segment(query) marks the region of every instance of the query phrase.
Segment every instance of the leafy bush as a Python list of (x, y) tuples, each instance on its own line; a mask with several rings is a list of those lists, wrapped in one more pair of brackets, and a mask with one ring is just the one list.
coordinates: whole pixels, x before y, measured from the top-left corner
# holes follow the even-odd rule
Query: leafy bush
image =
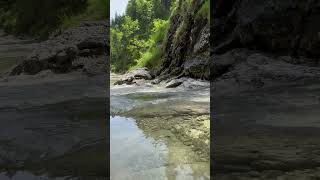
[[(111, 27), (111, 64), (115, 72), (124, 72), (130, 69), (141, 67), (148, 67), (152, 68), (158, 66), (161, 59), (162, 51), (162, 45), (167, 33), (168, 22), (167, 20), (170, 14), (170, 8), (173, 0), (129, 0), (125, 15), (117, 16), (112, 20)], [(132, 32), (135, 23), (138, 28)]]
[(160, 65), (161, 60), (162, 52), (161, 48), (152, 48), (151, 50), (143, 54), (142, 56), (137, 62), (136, 66), (133, 67), (134, 70), (134, 68), (143, 67), (154, 68)]
[(140, 56), (142, 57), (137, 60), (136, 59), (137, 65), (133, 68), (142, 67), (154, 68), (158, 66), (159, 66), (161, 61), (161, 57), (163, 53), (162, 44), (166, 36), (169, 23), (167, 20), (155, 19), (157, 20), (154, 20), (153, 26), (149, 40), (149, 50), (144, 53)]

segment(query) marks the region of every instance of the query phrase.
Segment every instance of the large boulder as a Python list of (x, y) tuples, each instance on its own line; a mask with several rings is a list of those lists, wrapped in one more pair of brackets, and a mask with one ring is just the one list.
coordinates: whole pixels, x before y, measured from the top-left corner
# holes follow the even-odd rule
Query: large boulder
[(136, 82), (133, 80), (152, 80), (153, 78), (153, 77), (150, 72), (147, 68), (140, 68), (133, 70), (124, 75), (123, 76), (122, 78), (114, 83), (114, 85), (121, 85), (126, 84), (128, 85), (133, 84)]

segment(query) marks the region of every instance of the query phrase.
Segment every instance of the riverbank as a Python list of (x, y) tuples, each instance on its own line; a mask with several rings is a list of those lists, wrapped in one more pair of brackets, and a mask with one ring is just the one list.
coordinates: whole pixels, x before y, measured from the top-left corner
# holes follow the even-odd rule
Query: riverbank
[[(24, 179), (103, 179), (109, 179), (108, 148), (109, 139), (107, 122), (108, 110), (107, 105), (109, 101), (107, 84), (108, 78), (107, 73), (107, 67), (102, 65), (109, 60), (104, 51), (107, 28), (107, 22), (86, 22), (46, 41), (38, 43), (23, 42), (20, 46), (27, 47), (20, 58), (20, 48), (14, 48), (22, 41), (12, 36), (5, 45), (10, 51), (1, 51), (1, 58), (9, 54), (17, 55), (18, 62), (10, 61), (11, 65), (2, 69), (4, 73), (0, 79), (0, 123), (2, 127), (0, 137), (0, 178), (17, 180)], [(0, 60), (0, 64), (7, 63)]]

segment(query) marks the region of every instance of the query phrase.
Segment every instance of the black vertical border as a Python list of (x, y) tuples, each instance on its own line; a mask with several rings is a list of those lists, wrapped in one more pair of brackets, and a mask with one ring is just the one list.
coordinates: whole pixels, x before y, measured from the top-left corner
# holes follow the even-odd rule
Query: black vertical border
[(106, 84), (107, 91), (106, 106), (106, 123), (107, 146), (107, 159), (106, 159), (108, 167), (106, 171), (107, 171), (107, 179), (110, 179), (110, 96), (110, 79), (111, 67), (110, 58), (111, 54), (110, 47), (110, 11), (111, 9), (110, 4), (110, 0), (108, 2), (109, 12), (109, 16), (107, 19), (106, 27), (107, 25), (106, 39), (105, 39), (107, 47), (105, 47), (107, 71)]
[(213, 38), (214, 14), (213, 16), (214, 12), (213, 12), (215, 9), (215, 0), (210, 0), (210, 38), (209, 36), (210, 42), (210, 66), (211, 66), (210, 69), (210, 178), (213, 179), (215, 175), (214, 170), (215, 158), (215, 145), (216, 139), (215, 141), (216, 136), (215, 135), (216, 131), (215, 124), (214, 110), (214, 101), (213, 97), (214, 89), (214, 83), (212, 79), (212, 75), (211, 73), (213, 66), (214, 57), (213, 56)]

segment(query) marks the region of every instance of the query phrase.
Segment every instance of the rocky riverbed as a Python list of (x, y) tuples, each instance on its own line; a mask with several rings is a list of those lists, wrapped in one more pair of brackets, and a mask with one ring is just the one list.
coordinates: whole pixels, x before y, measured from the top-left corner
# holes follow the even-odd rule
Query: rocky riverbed
[[(139, 69), (123, 76), (112, 75), (111, 80), (111, 144), (111, 176), (125, 179), (127, 178), (119, 175), (131, 175), (140, 179), (167, 179), (210, 179), (210, 141), (209, 82), (190, 79), (174, 79), (157, 83), (155, 81), (146, 69)], [(131, 135), (132, 131), (134, 132), (138, 131), (139, 142), (132, 138), (138, 135)], [(173, 81), (182, 81), (174, 86), (168, 87), (168, 84)], [(117, 145), (126, 143), (130, 144), (121, 148)], [(122, 128), (114, 125), (121, 122)], [(121, 163), (114, 162), (116, 158), (120, 159)], [(133, 152), (127, 151), (130, 149), (139, 149)], [(150, 164), (148, 168), (144, 167), (145, 164)], [(154, 144), (148, 146), (150, 140)], [(135, 165), (131, 165), (133, 160)], [(153, 149), (150, 153), (149, 149)], [(124, 156), (127, 158), (120, 158)]]
[[(108, 58), (104, 50), (109, 44), (105, 40), (107, 32), (107, 22), (88, 22), (55, 36), (44, 42), (36, 43), (18, 39), (12, 36), (2, 34), (0, 49), (0, 63), (2, 75), (0, 79), (0, 122), (1, 126), (0, 135), (0, 179), (26, 180), (43, 179), (109, 179), (108, 135), (108, 86), (107, 65)], [(18, 61), (13, 61), (9, 57), (13, 54)]]

